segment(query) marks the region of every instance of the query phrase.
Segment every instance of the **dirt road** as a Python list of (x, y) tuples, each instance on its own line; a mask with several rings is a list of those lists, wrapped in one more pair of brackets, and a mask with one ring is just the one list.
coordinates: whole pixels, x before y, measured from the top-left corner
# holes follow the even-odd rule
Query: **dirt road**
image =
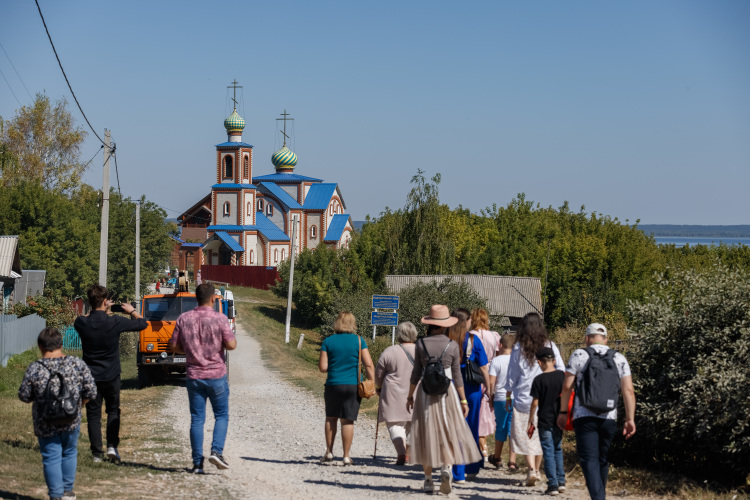
[[(325, 449), (323, 432), (324, 412), (322, 400), (283, 381), (278, 374), (266, 368), (261, 360), (259, 343), (250, 335), (238, 327), (238, 349), (231, 354), (230, 375), (230, 421), (225, 454), (232, 468), (221, 472), (206, 462), (206, 476), (175, 474), (156, 477), (155, 487), (183, 498), (253, 498), (264, 499), (295, 498), (322, 499), (401, 498), (405, 495), (422, 496), (423, 473), (419, 466), (395, 467), (395, 452), (388, 438), (385, 426), (381, 424), (377, 461), (372, 458), (376, 423), (370, 419), (362, 418), (356, 423), (352, 455), (356, 465), (349, 467), (341, 466), (340, 440), (335, 465), (321, 465), (317, 462)], [(454, 489), (450, 496), (457, 498), (481, 498), (514, 499), (544, 498), (545, 485), (541, 483), (532, 488), (519, 486), (524, 474), (507, 475), (491, 468), (483, 470), (476, 479)], [(182, 436), (184, 447), (184, 467), (191, 465), (188, 431), (190, 419), (185, 388), (177, 388), (166, 402), (163, 409), (164, 420), (171, 421)], [(567, 492), (556, 497), (562, 499), (588, 499), (584, 486), (576, 481), (572, 481)], [(209, 451), (213, 416), (209, 416), (206, 428), (205, 448)]]

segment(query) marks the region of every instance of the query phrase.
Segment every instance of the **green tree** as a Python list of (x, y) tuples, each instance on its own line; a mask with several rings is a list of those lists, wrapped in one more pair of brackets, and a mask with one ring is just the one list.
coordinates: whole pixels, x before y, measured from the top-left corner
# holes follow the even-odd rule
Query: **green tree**
[(36, 182), (47, 188), (69, 193), (79, 186), (85, 165), (80, 162), (80, 150), (87, 133), (75, 125), (74, 119), (67, 108), (67, 102), (64, 97), (52, 103), (48, 96), (38, 92), (32, 106), (22, 106), (11, 120), (2, 121), (2, 132), (0, 136), (0, 186), (12, 186), (24, 180)]

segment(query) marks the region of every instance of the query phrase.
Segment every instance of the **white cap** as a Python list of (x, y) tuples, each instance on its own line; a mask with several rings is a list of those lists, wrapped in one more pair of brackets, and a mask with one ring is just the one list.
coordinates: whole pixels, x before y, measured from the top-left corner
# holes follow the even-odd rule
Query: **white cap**
[(607, 330), (605, 326), (599, 323), (593, 323), (587, 326), (586, 335), (600, 335), (607, 336)]

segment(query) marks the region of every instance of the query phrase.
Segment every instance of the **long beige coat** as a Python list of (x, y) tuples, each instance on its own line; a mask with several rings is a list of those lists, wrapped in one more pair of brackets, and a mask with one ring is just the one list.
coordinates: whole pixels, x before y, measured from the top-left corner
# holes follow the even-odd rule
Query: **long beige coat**
[(386, 348), (381, 355), (375, 369), (375, 383), (377, 387), (382, 387), (380, 395), (379, 420), (387, 422), (411, 421), (413, 415), (406, 410), (406, 402), (410, 385), (410, 377), (412, 373), (412, 365), (401, 346), (406, 349), (413, 358), (415, 354), (415, 344), (398, 344)]

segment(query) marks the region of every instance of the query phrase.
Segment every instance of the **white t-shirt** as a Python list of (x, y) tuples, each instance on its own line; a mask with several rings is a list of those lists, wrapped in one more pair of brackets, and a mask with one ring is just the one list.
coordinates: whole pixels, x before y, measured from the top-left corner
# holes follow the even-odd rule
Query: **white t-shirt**
[[(511, 391), (514, 398), (514, 410), (525, 414), (529, 413), (533, 399), (530, 395), (531, 386), (534, 378), (543, 372), (542, 371), (535, 359), (531, 365), (521, 354), (520, 345), (516, 343), (511, 354), (506, 382), (506, 391)], [(547, 347), (551, 347), (555, 355), (555, 369), (564, 371), (565, 365), (558, 348), (554, 342), (548, 340)]]
[(510, 361), (510, 354), (505, 355), (498, 355), (491, 361), (489, 369), (489, 376), (496, 376), (496, 380), (494, 390), (494, 401), (504, 401), (506, 398), (506, 390), (505, 388), (508, 370), (508, 366)]
[[(589, 359), (589, 354), (583, 349), (577, 349), (572, 354), (566, 367), (566, 372), (576, 376), (575, 387), (577, 387), (583, 376), (582, 371), (585, 367)], [(580, 405), (578, 395), (576, 394), (574, 405), (574, 411), (573, 418), (574, 420), (580, 417), (590, 417), (590, 416), (612, 420), (616, 420), (617, 414), (616, 408), (610, 412), (596, 413)], [(620, 375), (620, 379), (631, 375), (630, 367), (625, 357), (617, 351), (614, 357), (614, 361)], [(610, 348), (603, 344), (593, 344), (591, 347), (601, 354), (606, 353)]]

